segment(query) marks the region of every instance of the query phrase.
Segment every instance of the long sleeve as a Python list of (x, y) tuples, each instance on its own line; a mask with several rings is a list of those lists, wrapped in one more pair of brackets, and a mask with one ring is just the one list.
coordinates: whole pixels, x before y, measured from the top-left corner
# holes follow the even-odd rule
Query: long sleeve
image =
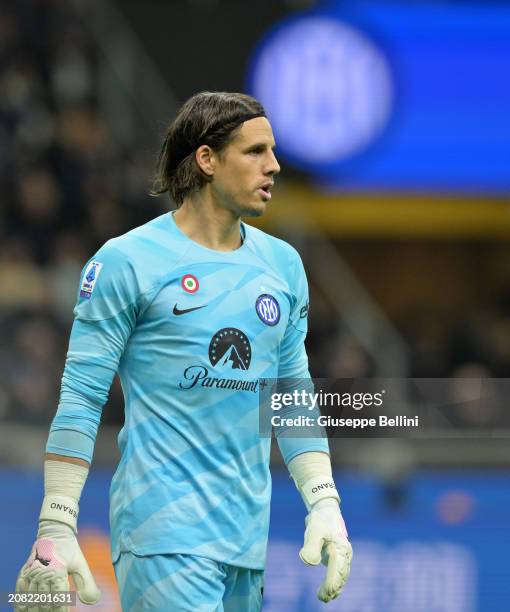
[[(289, 321), (280, 348), (280, 358), (278, 374), (279, 384), (279, 390), (283, 392), (290, 391), (297, 387), (313, 392), (313, 386), (308, 368), (308, 361), (305, 345), (309, 304), (308, 285), (305, 272), (299, 255), (293, 250), (295, 256), (291, 270), (291, 284), (294, 298)], [(327, 438), (319, 436), (319, 429), (315, 428), (318, 437), (311, 436), (304, 438), (295, 437), (287, 428), (279, 428), (276, 434), (280, 450), (286, 464), (296, 456), (304, 452), (315, 451), (329, 452)], [(285, 412), (285, 417), (306, 416), (318, 416), (318, 410), (311, 412), (304, 406), (289, 406)]]
[(46, 448), (46, 452), (81, 458), (90, 462), (103, 407), (107, 400), (110, 387), (123, 352), (136, 323), (138, 289), (134, 272), (128, 260), (119, 252), (105, 245), (92, 260), (87, 263), (81, 276), (79, 294), (61, 386), (59, 406), (52, 423)]

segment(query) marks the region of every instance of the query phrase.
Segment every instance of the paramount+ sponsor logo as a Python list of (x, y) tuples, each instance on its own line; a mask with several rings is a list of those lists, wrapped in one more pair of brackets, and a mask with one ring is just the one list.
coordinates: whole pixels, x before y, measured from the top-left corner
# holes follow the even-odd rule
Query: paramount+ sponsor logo
[(78, 514), (73, 508), (64, 504), (58, 503), (53, 501), (50, 505), (50, 509), (60, 511), (68, 514), (74, 518), (77, 518)]
[[(258, 393), (259, 383), (258, 379), (247, 379), (238, 375), (249, 370), (252, 358), (251, 344), (246, 334), (237, 328), (227, 327), (219, 330), (214, 334), (210, 342), (208, 356), (212, 371), (204, 365), (191, 365), (185, 368), (179, 386), (183, 390), (191, 389), (198, 386), (213, 389), (223, 389)], [(238, 373), (237, 377), (233, 378), (229, 373)]]
[(190, 389), (198, 385), (202, 387), (211, 388), (237, 390), (249, 391), (256, 393), (258, 389), (258, 380), (246, 380), (232, 379), (220, 377), (210, 376), (208, 368), (204, 366), (190, 366), (184, 370), (183, 377), (179, 384), (180, 389)]

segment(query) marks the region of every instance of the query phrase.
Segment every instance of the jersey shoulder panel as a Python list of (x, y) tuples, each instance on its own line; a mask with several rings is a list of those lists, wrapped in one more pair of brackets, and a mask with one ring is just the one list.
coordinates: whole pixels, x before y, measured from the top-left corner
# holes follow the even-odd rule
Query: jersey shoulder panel
[(291, 311), (289, 321), (295, 329), (306, 334), (307, 328), (307, 320), (309, 305), (308, 282), (301, 258), (296, 249), (286, 242), (270, 235), (256, 228), (249, 226), (246, 231), (249, 247), (286, 282), (291, 298)]
[(167, 213), (122, 235), (107, 241), (87, 263), (82, 271), (75, 314), (78, 318), (91, 319), (104, 319), (114, 316), (129, 306), (141, 308), (143, 304), (159, 287), (185, 252), (186, 248), (179, 236), (172, 232)]
[(142, 290), (146, 290), (153, 285), (156, 277), (163, 274), (179, 260), (186, 248), (185, 242), (179, 234), (174, 231), (169, 219), (169, 212), (158, 217), (121, 235), (106, 242), (99, 252), (100, 253), (106, 250), (114, 250), (130, 261), (144, 272), (145, 280)]
[(246, 239), (248, 246), (265, 264), (273, 269), (280, 277), (284, 278), (291, 289), (295, 286), (299, 276), (305, 273), (300, 255), (295, 248), (283, 240), (275, 237), (257, 228), (245, 224), (246, 235)]

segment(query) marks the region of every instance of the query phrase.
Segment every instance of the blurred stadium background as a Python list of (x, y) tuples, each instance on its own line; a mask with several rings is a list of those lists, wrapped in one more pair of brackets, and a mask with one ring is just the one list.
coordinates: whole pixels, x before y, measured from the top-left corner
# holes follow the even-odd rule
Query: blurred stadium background
[[(146, 196), (160, 137), (177, 106), (198, 90), (244, 90), (256, 94), (266, 106), (274, 127), (283, 171), (263, 228), (292, 242), (304, 257), (311, 288), (309, 351), (312, 375), (321, 377), (404, 376), (437, 378), (508, 377), (510, 370), (510, 4), (506, 2), (391, 2), (272, 0), (245, 3), (232, 0), (4, 0), (0, 5), (0, 465), (2, 544), (0, 592), (9, 592), (32, 543), (42, 494), (42, 457), (48, 426), (55, 409), (80, 268), (103, 242), (167, 210), (168, 202)], [(327, 609), (348, 612), (503, 612), (510, 609), (510, 530), (509, 447), (503, 431), (492, 439), (333, 440), (331, 449), (355, 552), (352, 576), (343, 596)], [(322, 573), (302, 566), (297, 558), (305, 511), (275, 452), (273, 509), (264, 609), (273, 612), (322, 610), (314, 595)], [(122, 423), (122, 396), (116, 383), (104, 412), (92, 473), (81, 502), (81, 540), (105, 595), (97, 610), (119, 610), (109, 556), (106, 492), (117, 455), (115, 437)], [(465, 413), (466, 421), (484, 422), (486, 414)]]

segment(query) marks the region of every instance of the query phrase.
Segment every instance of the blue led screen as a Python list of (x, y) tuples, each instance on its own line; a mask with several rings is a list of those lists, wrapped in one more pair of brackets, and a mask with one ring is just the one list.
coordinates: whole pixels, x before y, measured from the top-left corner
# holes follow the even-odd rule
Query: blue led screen
[(275, 130), (279, 155), (289, 163), (310, 173), (318, 182), (331, 188), (348, 190), (485, 192), (497, 195), (510, 193), (510, 6), (502, 4), (363, 2), (322, 2), (309, 12), (297, 14), (274, 26), (254, 51), (249, 70), (249, 88), (266, 106)]

